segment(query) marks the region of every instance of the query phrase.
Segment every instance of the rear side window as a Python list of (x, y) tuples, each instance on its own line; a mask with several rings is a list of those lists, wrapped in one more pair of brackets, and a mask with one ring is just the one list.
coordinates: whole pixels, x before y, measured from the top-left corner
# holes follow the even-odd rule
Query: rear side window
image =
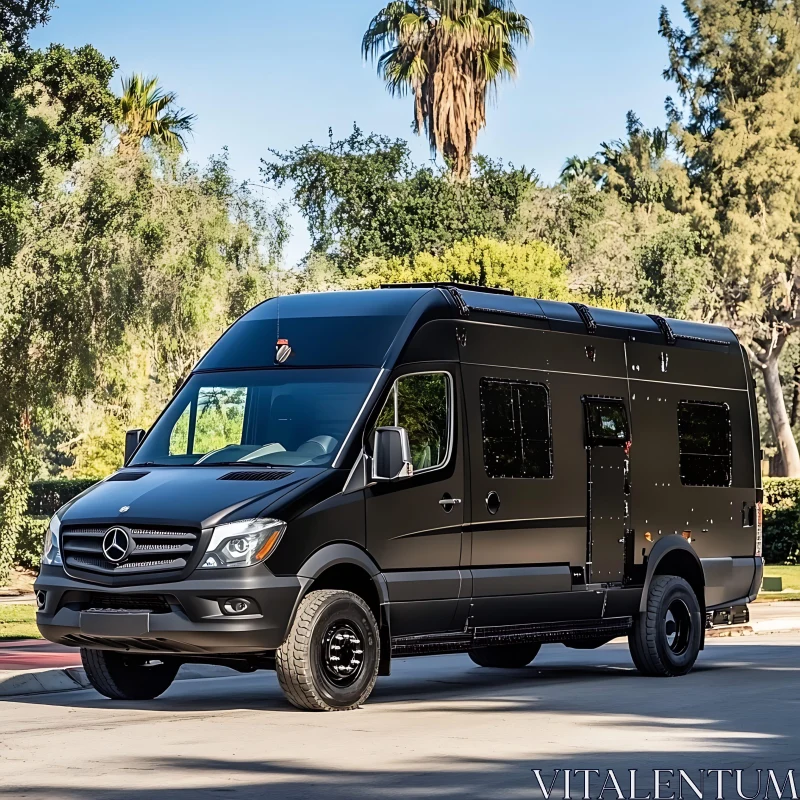
[(618, 446), (627, 444), (630, 440), (629, 428), (624, 404), (620, 399), (585, 399), (586, 420), (589, 442), (590, 446)]
[(731, 485), (732, 463), (732, 444), (730, 414), (727, 404), (681, 401), (678, 407), (678, 426), (680, 457), (680, 474), (682, 484), (698, 486), (727, 486)]
[(548, 387), (540, 384), (484, 378), (480, 382), (481, 414), (484, 466), (488, 476), (494, 478), (552, 478), (552, 445)]

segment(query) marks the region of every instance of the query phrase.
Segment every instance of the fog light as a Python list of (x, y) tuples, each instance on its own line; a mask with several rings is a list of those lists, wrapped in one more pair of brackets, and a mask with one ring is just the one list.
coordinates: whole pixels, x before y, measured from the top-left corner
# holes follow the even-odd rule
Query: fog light
[(35, 595), (37, 610), (41, 611), (44, 609), (46, 602), (46, 591), (38, 590)]
[(228, 615), (242, 615), (250, 613), (253, 613), (253, 605), (252, 601), (246, 598), (230, 598), (220, 602), (224, 613)]

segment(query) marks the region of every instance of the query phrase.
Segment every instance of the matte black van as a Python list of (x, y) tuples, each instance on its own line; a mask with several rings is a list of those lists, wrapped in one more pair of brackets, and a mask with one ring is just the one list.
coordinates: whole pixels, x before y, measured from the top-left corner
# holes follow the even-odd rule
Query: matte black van
[(101, 694), (118, 699), (149, 699), (164, 692), (184, 662), (223, 664), (242, 671), (275, 668), (286, 697), (299, 708), (347, 710), (363, 703), (395, 657), (463, 652), (483, 667), (520, 668), (530, 663), (544, 642), (590, 649), (627, 634), (634, 663), (646, 675), (673, 676), (688, 673), (703, 646), (706, 626), (746, 621), (762, 577), (759, 443), (753, 382), (744, 350), (728, 328), (526, 298), (456, 285), (417, 285), (369, 291), (287, 296), (266, 301), (239, 319), (208, 352), (149, 431), (128, 432), (125, 467), (64, 506), (51, 521), (37, 592), (39, 628), (53, 642), (80, 647), (88, 678)]

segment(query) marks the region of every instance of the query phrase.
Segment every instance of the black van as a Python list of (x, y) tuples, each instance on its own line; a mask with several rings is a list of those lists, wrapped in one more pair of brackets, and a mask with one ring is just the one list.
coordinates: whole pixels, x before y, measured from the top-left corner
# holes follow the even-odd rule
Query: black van
[(558, 642), (584, 650), (627, 634), (634, 663), (646, 675), (675, 676), (689, 672), (703, 646), (705, 627), (745, 621), (762, 577), (759, 448), (754, 387), (746, 355), (731, 330), (721, 327), (513, 296), (506, 292), (445, 284), (289, 296), (267, 300), (237, 321), (206, 354), (151, 429), (127, 434), (125, 467), (64, 506), (51, 521), (37, 591), (39, 630), (53, 642), (80, 647), (88, 678), (101, 694), (118, 699), (150, 699), (165, 691), (184, 662), (222, 664), (240, 670), (275, 669), (287, 698), (301, 709), (351, 709), (364, 702), (393, 657), (464, 652), (481, 667), (518, 668), (529, 664), (543, 643)]

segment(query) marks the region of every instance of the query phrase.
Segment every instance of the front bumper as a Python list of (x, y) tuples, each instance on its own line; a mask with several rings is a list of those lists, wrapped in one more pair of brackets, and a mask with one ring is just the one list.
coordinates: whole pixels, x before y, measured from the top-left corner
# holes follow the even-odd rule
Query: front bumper
[[(60, 567), (44, 567), (34, 586), (36, 593), (44, 592), (44, 604), (37, 614), (37, 624), (44, 638), (60, 644), (101, 649), (195, 656), (259, 653), (277, 649), (283, 643), (301, 588), (300, 578), (273, 576), (262, 564), (251, 568), (213, 571), (183, 581), (118, 588), (94, 585), (68, 577)], [(239, 617), (224, 614), (219, 601), (231, 598), (247, 598), (254, 603), (253, 612)], [(90, 610), (98, 607), (118, 609), (99, 613)]]

